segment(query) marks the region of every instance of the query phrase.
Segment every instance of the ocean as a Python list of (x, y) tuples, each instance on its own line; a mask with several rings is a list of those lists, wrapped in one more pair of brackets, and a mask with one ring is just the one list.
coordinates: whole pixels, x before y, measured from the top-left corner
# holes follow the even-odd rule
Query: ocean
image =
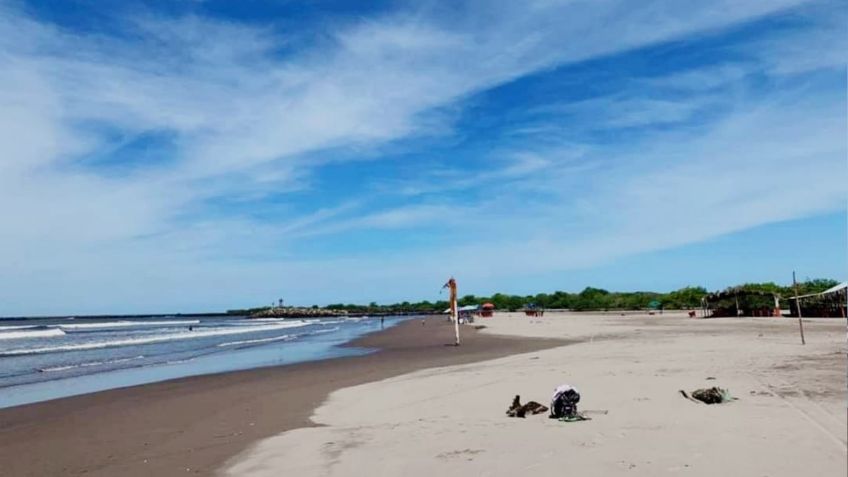
[(0, 408), (104, 390), (189, 376), (255, 368), (367, 353), (373, 350), (338, 346), (361, 335), (394, 325), (404, 318), (387, 316), (383, 325), (379, 318), (362, 317), (318, 319), (251, 319), (239, 316), (195, 316), (189, 317), (151, 317), (113, 318), (0, 319)]

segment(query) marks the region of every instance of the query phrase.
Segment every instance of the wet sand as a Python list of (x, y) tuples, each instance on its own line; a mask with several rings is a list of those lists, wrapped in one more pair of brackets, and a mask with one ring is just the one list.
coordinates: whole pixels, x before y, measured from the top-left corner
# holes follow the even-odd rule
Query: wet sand
[(566, 340), (501, 336), (481, 333), (470, 327), (463, 327), (463, 343), (461, 347), (445, 346), (453, 342), (453, 328), (441, 318), (433, 317), (424, 326), (416, 319), (359, 339), (349, 345), (380, 349), (375, 354), (181, 379), (72, 397), (0, 410), (0, 476), (96, 475), (111, 476), (212, 474), (228, 460), (258, 441), (285, 431), (315, 425), (309, 418), (333, 391), (428, 368), (481, 361), (564, 345)]

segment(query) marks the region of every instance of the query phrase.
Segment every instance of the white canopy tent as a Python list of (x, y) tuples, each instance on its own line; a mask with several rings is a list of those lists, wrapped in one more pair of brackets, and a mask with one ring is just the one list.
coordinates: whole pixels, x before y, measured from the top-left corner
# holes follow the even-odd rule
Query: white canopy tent
[[(466, 305), (468, 306), (458, 307), (456, 311), (460, 313), (465, 312), (476, 311), (479, 309), (479, 305)], [(444, 310), (443, 313), (446, 314), (450, 313), (450, 308)]]

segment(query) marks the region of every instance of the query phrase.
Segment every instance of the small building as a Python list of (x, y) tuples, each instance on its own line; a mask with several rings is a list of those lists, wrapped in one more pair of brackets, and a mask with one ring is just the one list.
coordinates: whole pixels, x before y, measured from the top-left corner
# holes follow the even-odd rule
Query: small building
[(531, 317), (539, 317), (544, 315), (544, 309), (537, 307), (535, 303), (529, 303), (531, 304), (526, 304), (522, 310), (526, 316)]
[[(848, 301), (848, 282), (844, 282), (819, 293), (809, 294), (797, 297), (797, 301), (800, 302), (801, 314), (806, 317), (836, 317), (845, 318), (847, 313), (846, 304)], [(795, 297), (788, 298), (790, 315), (796, 317), (798, 316), (798, 308)]]
[(495, 305), (487, 302), (488, 303), (484, 303), (481, 307), (480, 316), (483, 317), (492, 317), (495, 309)]
[(749, 290), (740, 287), (736, 287), (719, 292), (712, 293), (702, 298), (702, 317), (713, 317), (770, 316), (781, 317), (780, 304), (780, 295), (772, 292)]
[[(461, 323), (469, 322), (473, 322), (473, 316), (479, 313), (480, 307), (479, 305), (468, 305), (466, 306), (458, 307), (457, 310), (458, 317)], [(450, 307), (442, 313), (449, 314), (450, 312)]]

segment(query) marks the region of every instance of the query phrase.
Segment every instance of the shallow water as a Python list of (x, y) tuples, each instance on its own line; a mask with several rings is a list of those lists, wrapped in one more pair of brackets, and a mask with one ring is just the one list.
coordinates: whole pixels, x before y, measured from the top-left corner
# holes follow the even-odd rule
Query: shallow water
[[(380, 318), (288, 319), (248, 319), (244, 317), (193, 317), (189, 319), (151, 317), (127, 319), (29, 319), (0, 321), (0, 408), (68, 396), (189, 376), (293, 363), (370, 352), (364, 349), (344, 348), (337, 346), (364, 334), (381, 329)], [(401, 321), (398, 316), (385, 319), (386, 328)]]

